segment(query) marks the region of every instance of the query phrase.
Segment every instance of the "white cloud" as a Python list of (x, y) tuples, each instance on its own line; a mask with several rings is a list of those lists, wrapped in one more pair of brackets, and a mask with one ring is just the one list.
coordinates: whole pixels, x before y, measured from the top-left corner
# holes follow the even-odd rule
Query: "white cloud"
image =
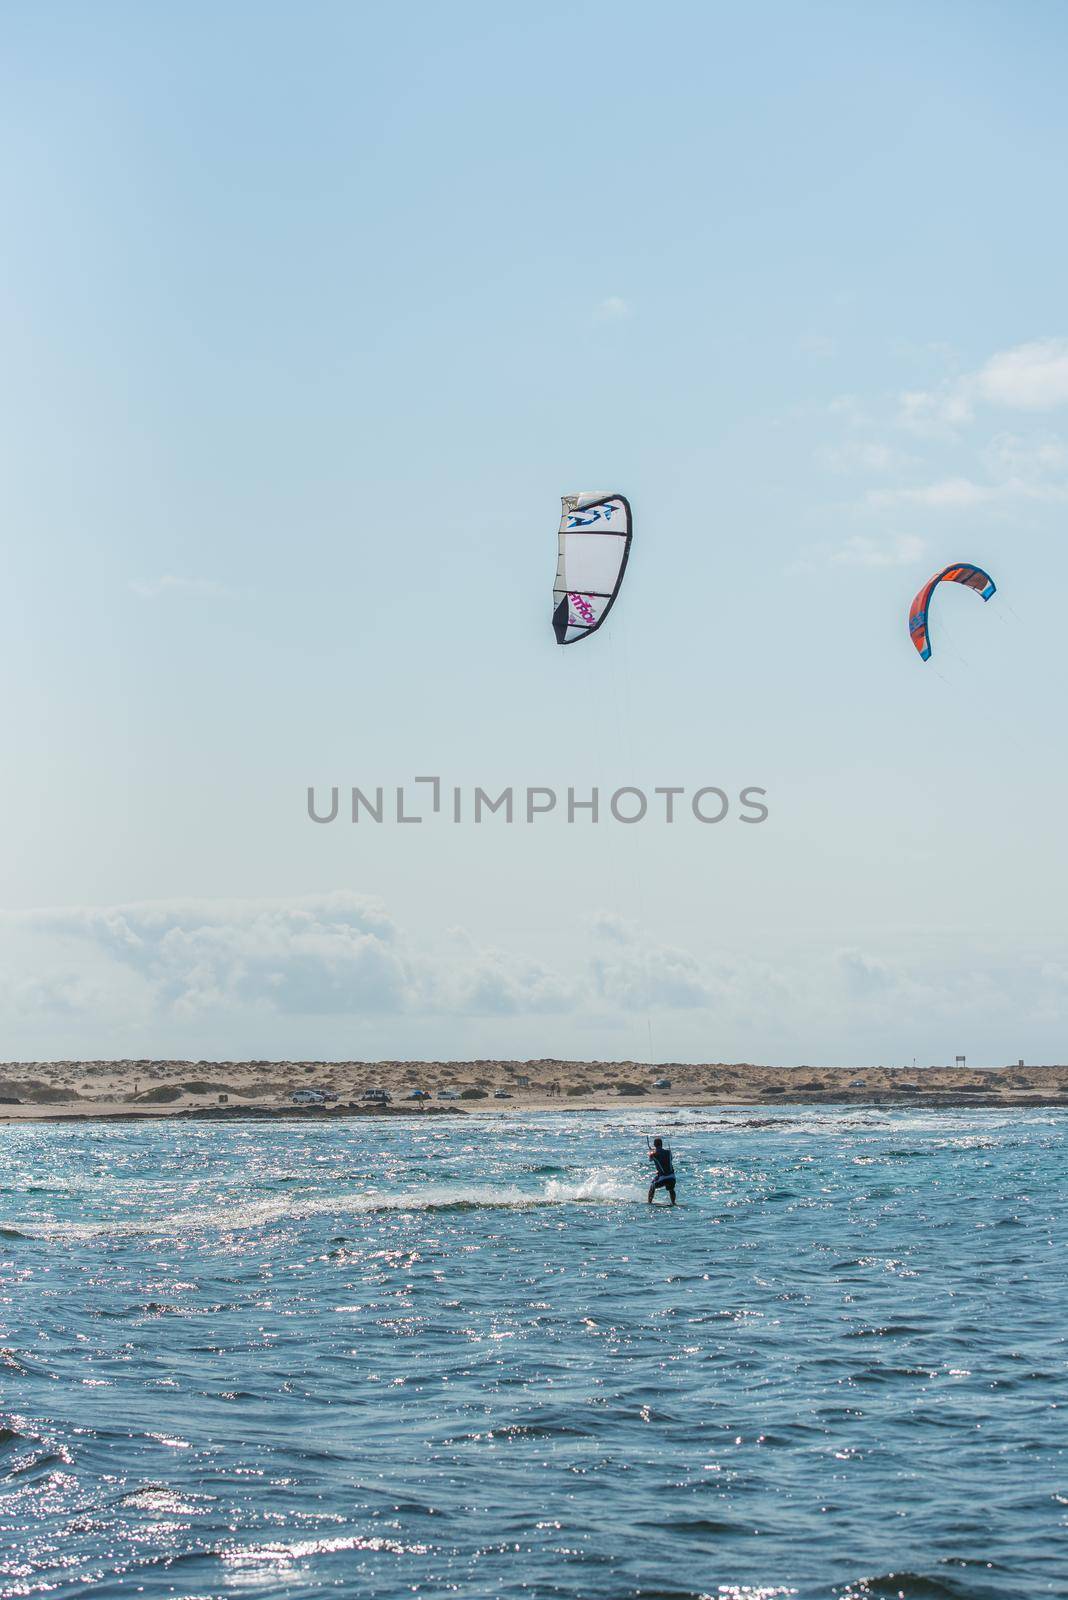
[(617, 321), (629, 319), (633, 314), (633, 309), (630, 303), (622, 297), (616, 296), (609, 296), (600, 302), (595, 311), (595, 320), (602, 321)]
[[(119, 1007), (143, 1019), (155, 1016), (189, 1020), (243, 1011), (298, 1017), (387, 1016), (534, 1016), (611, 1008), (689, 1008), (709, 1003), (717, 994), (692, 954), (642, 939), (631, 926), (608, 918), (594, 920), (590, 958), (575, 969), (551, 967), (532, 957), (480, 946), (462, 929), (451, 929), (442, 945), (429, 950), (402, 936), (379, 903), (349, 891), (289, 900), (193, 900), (6, 914), (1, 924), (24, 944), (32, 933), (53, 944), (53, 975), (7, 987), (0, 999), (20, 1015), (36, 1010), (98, 1015)], [(87, 954), (80, 962), (70, 954), (80, 948)]]
[(597, 915), (564, 957), (487, 948), (456, 929), (431, 947), (405, 936), (375, 901), (348, 892), (286, 900), (191, 901), (0, 914), (0, 1015), (11, 1052), (29, 1050), (26, 1059), (62, 1056), (272, 1057), (353, 1054), (431, 1057), (547, 1054), (632, 1053), (647, 1016), (657, 1029), (656, 1049), (677, 1059), (888, 1060), (921, 1050), (938, 1060), (957, 1047), (963, 1014), (983, 1059), (995, 1061), (1053, 1048), (1067, 1018), (1063, 953), (1053, 940), (1022, 950), (1016, 937), (991, 942), (954, 931), (952, 938), (857, 940), (857, 944), (770, 953), (765, 940), (743, 953), (732, 940), (729, 957), (667, 944), (614, 915)]
[(1016, 434), (1000, 433), (991, 440), (984, 451), (984, 459), (991, 474), (998, 479), (1041, 479), (1068, 468), (1068, 444), (1058, 436), (1047, 435), (1031, 438)]
[(990, 404), (1025, 410), (1044, 410), (1068, 403), (1068, 339), (1052, 338), (1027, 343), (994, 355), (979, 372), (976, 379), (976, 390)]
[[(857, 1014), (879, 1018), (888, 1030), (903, 1016), (925, 1018), (927, 1027), (948, 1020), (952, 1026), (969, 1003), (970, 984), (966, 974), (955, 968), (940, 971), (935, 979), (921, 968), (882, 957), (857, 948), (840, 949), (833, 958), (832, 969), (840, 993), (844, 994), (846, 1004)], [(992, 992), (988, 999), (997, 1004)]]
[(1059, 502), (1068, 500), (1068, 485), (1013, 477), (994, 483), (981, 483), (967, 478), (957, 477), (944, 479), (922, 486), (872, 490), (866, 496), (868, 505), (880, 509), (903, 504), (934, 510), (968, 510), (997, 503), (1027, 500), (1045, 502)]
[(223, 595), (225, 591), (222, 586), (212, 580), (180, 577), (168, 574), (154, 579), (146, 580), (133, 580), (128, 584), (131, 591), (143, 599), (155, 599), (167, 594), (190, 597), (217, 597)]
[(900, 986), (900, 978), (885, 962), (872, 958), (857, 950), (844, 950), (837, 953), (836, 962), (838, 971), (845, 986), (850, 993), (864, 998), (874, 995), (881, 995)]
[(6, 972), (0, 982), (0, 1006), (9, 1015), (20, 1019), (43, 1015), (62, 1020), (74, 1020), (110, 1004), (113, 996), (89, 974), (72, 969), (62, 967), (52, 972), (24, 974)]
[(949, 379), (930, 390), (908, 391), (900, 396), (899, 424), (918, 433), (951, 432), (974, 420), (979, 405), (1027, 411), (1042, 411), (1068, 404), (1068, 339), (1051, 338), (1029, 342), (994, 354), (977, 371)]
[(323, 1014), (401, 1010), (409, 1001), (412, 983), (405, 957), (397, 950), (393, 926), (377, 904), (358, 895), (342, 893), (296, 901), (187, 901), (30, 913), (25, 925), (51, 935), (85, 942), (113, 963), (138, 975), (159, 1007), (177, 1013), (195, 1013), (233, 1005), (264, 1006), (283, 1013)]
[[(871, 489), (866, 496), (866, 505), (877, 510), (906, 505), (936, 511), (970, 510), (1027, 501), (1056, 504), (1068, 501), (1068, 482), (1063, 481), (1068, 464), (1068, 447), (1060, 436), (1002, 431), (983, 446), (966, 446), (971, 459), (964, 470), (932, 477), (926, 484)], [(996, 353), (977, 371), (949, 380), (929, 391), (910, 391), (901, 396), (898, 421), (917, 435), (954, 440), (963, 425), (976, 420), (981, 408), (994, 406), (1035, 411), (1068, 402), (1068, 340), (1044, 340)], [(845, 461), (856, 458), (856, 445), (849, 442), (838, 453)], [(837, 453), (829, 450), (824, 457), (834, 463)]]
[(435, 975), (431, 985), (431, 1003), (450, 1013), (476, 1016), (535, 1015), (571, 1012), (580, 1002), (582, 985), (577, 976), (569, 978), (546, 967), (536, 960), (506, 954), (497, 950), (477, 946), (464, 929), (450, 930), (451, 960)]
[(968, 378), (948, 381), (929, 391), (907, 391), (900, 396), (899, 425), (919, 434), (936, 434), (950, 432), (971, 421), (974, 415), (974, 382)]
[(607, 947), (604, 953), (595, 954), (592, 962), (593, 984), (597, 994), (612, 1005), (629, 1010), (640, 1010), (649, 1007), (687, 1008), (709, 1006), (719, 998), (722, 988), (711, 983), (693, 956), (675, 947), (647, 941), (633, 925), (614, 915), (602, 912), (594, 920), (594, 930)]
[(826, 447), (817, 452), (817, 461), (829, 471), (841, 474), (857, 472), (888, 473), (899, 470), (910, 462), (912, 458), (888, 445), (875, 441), (865, 442), (854, 440), (839, 446)]
[(881, 508), (903, 503), (933, 509), (969, 509), (999, 497), (999, 490), (996, 486), (980, 484), (968, 479), (959, 477), (945, 479), (923, 486), (869, 491), (867, 500), (870, 505)]
[(830, 415), (850, 426), (859, 427), (867, 425), (870, 420), (866, 411), (858, 397), (852, 394), (844, 394), (834, 398), (829, 404), (827, 409)]

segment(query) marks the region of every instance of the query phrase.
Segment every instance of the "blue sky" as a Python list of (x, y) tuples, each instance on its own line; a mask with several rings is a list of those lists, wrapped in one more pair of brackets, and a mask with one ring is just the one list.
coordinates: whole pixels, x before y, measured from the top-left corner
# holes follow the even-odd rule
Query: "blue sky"
[[(1065, 1059), (1063, 628), (1068, 461), (1066, 17), (1059, 5), (612, 5), (496, 7), (8, 5), (0, 54), (0, 402), (8, 745), (0, 1009), (7, 1056), (578, 1056), (842, 1063)], [(764, 826), (451, 826), (316, 827), (305, 817), (306, 786), (402, 784), (420, 772), (463, 786), (761, 785), (770, 797)], [(629, 495), (637, 529), (625, 593), (598, 637), (560, 651), (549, 628), (559, 494), (600, 487)], [(963, 558), (991, 569), (999, 596), (939, 595), (931, 664), (918, 662), (904, 627), (910, 597), (931, 571)]]

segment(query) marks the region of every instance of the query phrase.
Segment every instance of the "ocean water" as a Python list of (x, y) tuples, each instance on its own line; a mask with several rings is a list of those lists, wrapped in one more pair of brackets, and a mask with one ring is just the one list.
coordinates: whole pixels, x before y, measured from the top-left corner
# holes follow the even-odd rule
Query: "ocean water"
[(676, 1112), (661, 1119), (680, 1172), (680, 1206), (645, 1206), (647, 1113), (350, 1121), (7, 1125), (0, 1134), (0, 1590), (6, 1596), (449, 1596), (800, 1600), (1009, 1600), (1068, 1593), (1068, 1258), (1068, 1113), (813, 1109)]

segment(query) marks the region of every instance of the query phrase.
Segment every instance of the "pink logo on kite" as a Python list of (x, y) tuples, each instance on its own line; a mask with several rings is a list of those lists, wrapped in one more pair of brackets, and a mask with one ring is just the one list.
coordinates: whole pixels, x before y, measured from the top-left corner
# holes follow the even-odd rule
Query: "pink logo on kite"
[(592, 626), (596, 620), (594, 612), (585, 597), (579, 594), (571, 594), (569, 598), (574, 609), (587, 625)]

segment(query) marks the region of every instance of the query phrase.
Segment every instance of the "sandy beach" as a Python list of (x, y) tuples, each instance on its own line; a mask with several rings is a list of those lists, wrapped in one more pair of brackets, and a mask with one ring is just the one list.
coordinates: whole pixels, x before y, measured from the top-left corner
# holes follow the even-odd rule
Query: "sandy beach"
[[(658, 1110), (675, 1106), (819, 1103), (921, 1104), (927, 1106), (1023, 1106), (1068, 1104), (1068, 1065), (1017, 1066), (978, 1070), (965, 1068), (825, 1068), (713, 1063), (699, 1064), (530, 1060), (327, 1062), (305, 1061), (189, 1061), (120, 1060), (8, 1063), (0, 1065), (0, 1120), (75, 1118), (273, 1115), (469, 1114), (509, 1108), (528, 1111), (608, 1108), (639, 1103)], [(295, 1090), (322, 1091), (326, 1104), (294, 1105)], [(367, 1096), (380, 1090), (390, 1097), (388, 1104)], [(429, 1098), (412, 1098), (420, 1090)]]

